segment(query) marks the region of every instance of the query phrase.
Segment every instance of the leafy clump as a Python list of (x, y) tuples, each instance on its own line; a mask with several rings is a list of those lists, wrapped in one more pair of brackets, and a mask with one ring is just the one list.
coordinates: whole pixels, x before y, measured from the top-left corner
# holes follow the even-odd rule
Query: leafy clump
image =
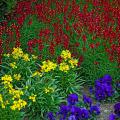
[(61, 54), (62, 61), (58, 64), (53, 61), (47, 60), (42, 62), (38, 60), (37, 62), (37, 56), (28, 54), (23, 52), (21, 48), (14, 48), (11, 54), (4, 54), (3, 59), (3, 64), (1, 65), (2, 69), (1, 71), (0, 88), (1, 93), (0, 96), (0, 104), (3, 109), (10, 109), (13, 111), (21, 111), (25, 114), (31, 118), (38, 116), (42, 119), (44, 118), (45, 112), (54, 111), (58, 110), (58, 106), (59, 106), (61, 102), (64, 102), (64, 98), (69, 94), (74, 92), (79, 93), (80, 86), (77, 82), (78, 77), (75, 71), (77, 67), (78, 60), (72, 57), (70, 52), (67, 50), (63, 50)]

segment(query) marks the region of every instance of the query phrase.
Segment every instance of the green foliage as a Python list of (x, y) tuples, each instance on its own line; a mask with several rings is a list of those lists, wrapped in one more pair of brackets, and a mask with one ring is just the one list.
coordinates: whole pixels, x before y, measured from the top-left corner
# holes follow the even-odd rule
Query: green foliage
[(17, 0), (1, 0), (0, 3), (1, 4), (5, 4), (5, 6), (7, 6), (2, 8), (5, 9), (6, 8), (6, 12), (8, 13), (12, 11), (14, 8), (17, 2)]
[[(52, 62), (45, 65), (40, 61), (34, 60), (36, 59), (32, 56), (27, 54), (29, 58), (25, 57), (24, 58), (25, 53), (24, 53), (20, 55), (21, 50), (20, 52), (17, 47), (12, 53), (13, 54), (4, 54), (3, 58), (3, 62), (1, 66), (2, 68), (0, 73), (1, 73), (0, 92), (3, 97), (4, 101), (8, 100), (10, 104), (5, 106), (10, 110), (12, 105), (14, 105), (14, 101), (21, 99), (26, 101), (28, 103), (27, 104), (24, 109), (23, 107), (20, 112), (16, 109), (14, 110), (21, 115), (21, 111), (24, 112), (24, 116), (27, 116), (30, 120), (39, 118), (40, 119), (44, 119), (45, 116), (47, 112), (51, 111), (55, 112), (58, 111), (58, 108), (60, 104), (65, 102), (65, 98), (66, 98), (68, 94), (73, 93), (81, 94), (80, 93), (79, 91), (81, 86), (77, 80), (77, 79), (81, 80), (80, 79), (76, 73), (76, 67), (72, 68), (68, 62), (69, 61), (62, 61), (65, 62), (69, 65), (70, 69), (66, 72), (62, 71), (60, 71), (59, 64), (54, 63), (58, 66), (53, 70), (47, 71), (43, 71), (52, 68)], [(13, 78), (12, 82), (8, 82), (4, 83), (3, 78), (5, 75), (9, 75)], [(16, 89), (23, 92), (24, 93), (17, 98), (14, 97)], [(17, 79), (13, 76), (16, 74), (20, 74), (21, 76), (20, 80), (15, 80)], [(36, 95), (35, 100), (30, 99), (30, 95), (31, 97), (32, 95)], [(44, 69), (45, 66), (50, 64), (50, 66), (49, 66)], [(10, 91), (14, 92), (11, 95)], [(15, 63), (16, 64), (12, 65), (11, 64), (11, 63)], [(10, 87), (11, 84), (14, 87)], [(82, 83), (82, 78), (81, 81)]]
[[(84, 56), (84, 60), (81, 65), (82, 70), (78, 73), (80, 74), (85, 77), (83, 78), (85, 79), (87, 84), (89, 84), (93, 85), (95, 80), (105, 75), (106, 74), (110, 74), (114, 80), (115, 82), (115, 78), (116, 80), (118, 75), (119, 77), (119, 69), (117, 67), (117, 61), (111, 62), (109, 59), (108, 55), (105, 51), (105, 48), (102, 44), (103, 40), (99, 38), (98, 38), (94, 41), (93, 42), (92, 37), (91, 35), (87, 35), (87, 40), (85, 45), (86, 49), (86, 51), (84, 51), (82, 50), (82, 46), (84, 46), (84, 43), (81, 37), (78, 41), (80, 43), (80, 47), (78, 48), (78, 52), (82, 54)], [(93, 43), (93, 44), (97, 43), (98, 42), (101, 44), (96, 48), (90, 48), (90, 44)], [(98, 64), (95, 64), (95, 62), (98, 62)]]
[(21, 115), (23, 114), (17, 111), (10, 111), (12, 110), (5, 108), (7, 109), (2, 109), (0, 106), (0, 120), (22, 120), (23, 116)]

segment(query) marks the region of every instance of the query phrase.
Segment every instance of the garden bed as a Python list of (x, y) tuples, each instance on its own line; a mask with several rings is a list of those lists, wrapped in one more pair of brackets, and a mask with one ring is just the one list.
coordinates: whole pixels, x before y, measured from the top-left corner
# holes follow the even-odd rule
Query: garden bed
[(118, 0), (25, 0), (15, 0), (11, 1), (8, 0), (0, 2), (0, 120), (56, 120), (97, 120), (120, 120), (120, 41), (120, 5)]

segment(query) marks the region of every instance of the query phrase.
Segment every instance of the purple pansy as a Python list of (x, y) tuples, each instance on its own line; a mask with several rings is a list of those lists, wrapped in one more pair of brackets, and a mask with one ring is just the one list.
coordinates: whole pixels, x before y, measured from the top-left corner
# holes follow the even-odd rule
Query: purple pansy
[(120, 116), (120, 101), (118, 104), (117, 102), (114, 106), (114, 112), (119, 118)]
[(90, 107), (92, 104), (92, 99), (84, 94), (83, 97), (83, 99), (84, 103), (89, 105)]
[(112, 114), (109, 115), (109, 120), (116, 120), (116, 115), (112, 113)]
[(90, 109), (90, 113), (93, 114), (99, 115), (100, 113), (100, 107), (98, 106), (91, 106)]
[(55, 120), (54, 116), (52, 112), (50, 112), (47, 114), (48, 120)]
[(69, 105), (75, 105), (76, 103), (77, 101), (78, 103), (78, 95), (76, 94), (70, 94), (67, 99)]

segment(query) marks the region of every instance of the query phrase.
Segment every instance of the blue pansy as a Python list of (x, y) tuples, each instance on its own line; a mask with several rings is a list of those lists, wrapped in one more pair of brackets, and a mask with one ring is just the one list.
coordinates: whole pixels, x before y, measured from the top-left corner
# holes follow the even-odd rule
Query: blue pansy
[(67, 99), (68, 103), (68, 105), (75, 105), (76, 103), (77, 101), (78, 103), (78, 95), (76, 94), (70, 94)]
[(117, 102), (114, 106), (114, 112), (120, 119), (120, 101), (118, 104)]
[(100, 107), (98, 106), (91, 106), (90, 109), (90, 113), (93, 114), (93, 113), (97, 115), (101, 114), (100, 113)]
[(92, 104), (92, 99), (84, 94), (83, 97), (83, 99), (84, 103), (89, 105), (90, 107)]
[(112, 114), (109, 115), (109, 120), (116, 120), (116, 115), (112, 113)]
[(50, 112), (47, 114), (48, 120), (55, 120), (54, 116), (52, 112)]

